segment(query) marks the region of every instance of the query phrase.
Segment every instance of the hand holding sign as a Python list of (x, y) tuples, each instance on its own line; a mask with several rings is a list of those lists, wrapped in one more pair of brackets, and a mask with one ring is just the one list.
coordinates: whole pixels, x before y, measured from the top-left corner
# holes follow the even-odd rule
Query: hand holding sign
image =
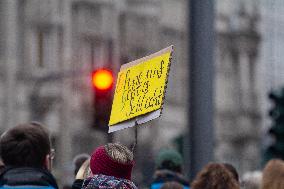
[[(143, 123), (146, 122), (144, 117), (148, 115), (152, 118), (150, 120), (160, 116), (165, 94), (170, 65), (170, 63), (173, 47), (169, 47), (149, 56), (137, 60), (122, 66), (118, 75), (117, 83), (115, 92), (109, 124), (109, 132), (111, 132), (125, 128), (130, 127), (135, 125), (135, 121), (133, 119), (137, 120), (144, 119)], [(153, 118), (150, 113), (155, 111), (158, 111)]]

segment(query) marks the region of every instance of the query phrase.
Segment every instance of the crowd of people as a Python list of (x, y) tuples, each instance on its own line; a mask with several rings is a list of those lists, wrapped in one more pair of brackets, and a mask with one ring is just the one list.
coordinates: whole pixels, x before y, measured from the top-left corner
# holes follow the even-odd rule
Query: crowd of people
[[(57, 181), (51, 173), (52, 162), (54, 155), (50, 142), (49, 134), (42, 124), (34, 123), (22, 124), (8, 130), (1, 135), (0, 140), (0, 189), (9, 189), (13, 188), (30, 189), (58, 189)], [(181, 155), (177, 152), (171, 149), (160, 151), (156, 158), (156, 169), (154, 173), (152, 182), (148, 188), (153, 189), (236, 189), (244, 188), (247, 189), (284, 189), (284, 162), (279, 159), (273, 159), (268, 162), (262, 172), (255, 172), (245, 175), (240, 179), (237, 171), (232, 165), (224, 163), (209, 163), (202, 168), (191, 183), (188, 181), (183, 173), (183, 160)], [(71, 187), (73, 189), (135, 189), (139, 187), (133, 182), (132, 173), (134, 165), (134, 159), (133, 152), (123, 145), (118, 143), (110, 143), (96, 148), (92, 154), (81, 154), (75, 157), (73, 163), (75, 166), (74, 175), (75, 179)]]

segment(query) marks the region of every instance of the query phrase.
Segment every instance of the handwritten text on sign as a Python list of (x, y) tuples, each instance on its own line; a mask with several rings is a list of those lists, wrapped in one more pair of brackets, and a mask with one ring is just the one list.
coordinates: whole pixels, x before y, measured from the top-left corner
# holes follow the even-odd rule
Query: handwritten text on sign
[(164, 96), (166, 83), (170, 64), (171, 51), (165, 53), (147, 60), (139, 63), (128, 68), (121, 70), (118, 75), (117, 83), (113, 102), (111, 115), (109, 125), (113, 125), (120, 122), (133, 118), (137, 116), (145, 114), (161, 108), (163, 103)]

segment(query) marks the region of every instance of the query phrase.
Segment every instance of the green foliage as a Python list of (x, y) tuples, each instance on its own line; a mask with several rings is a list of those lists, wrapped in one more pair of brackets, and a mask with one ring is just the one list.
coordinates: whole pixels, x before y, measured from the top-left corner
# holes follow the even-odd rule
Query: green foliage
[(269, 115), (272, 121), (272, 125), (268, 132), (269, 135), (274, 139), (271, 145), (265, 150), (264, 155), (264, 163), (273, 158), (277, 158), (284, 159), (284, 88), (281, 89), (276, 91), (272, 91), (268, 96), (271, 101), (273, 105), (272, 109), (269, 111)]

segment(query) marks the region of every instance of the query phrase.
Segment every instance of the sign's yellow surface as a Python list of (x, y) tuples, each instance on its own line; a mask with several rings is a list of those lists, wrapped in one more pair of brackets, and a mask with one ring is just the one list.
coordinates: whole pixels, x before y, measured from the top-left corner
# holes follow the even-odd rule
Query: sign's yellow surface
[(111, 114), (109, 122), (110, 126), (141, 115), (157, 110), (162, 108), (170, 65), (171, 51), (169, 51), (162, 54), (152, 57), (148, 59), (143, 59), (135, 64), (129, 67), (120, 70), (118, 75), (116, 88), (113, 101)]

